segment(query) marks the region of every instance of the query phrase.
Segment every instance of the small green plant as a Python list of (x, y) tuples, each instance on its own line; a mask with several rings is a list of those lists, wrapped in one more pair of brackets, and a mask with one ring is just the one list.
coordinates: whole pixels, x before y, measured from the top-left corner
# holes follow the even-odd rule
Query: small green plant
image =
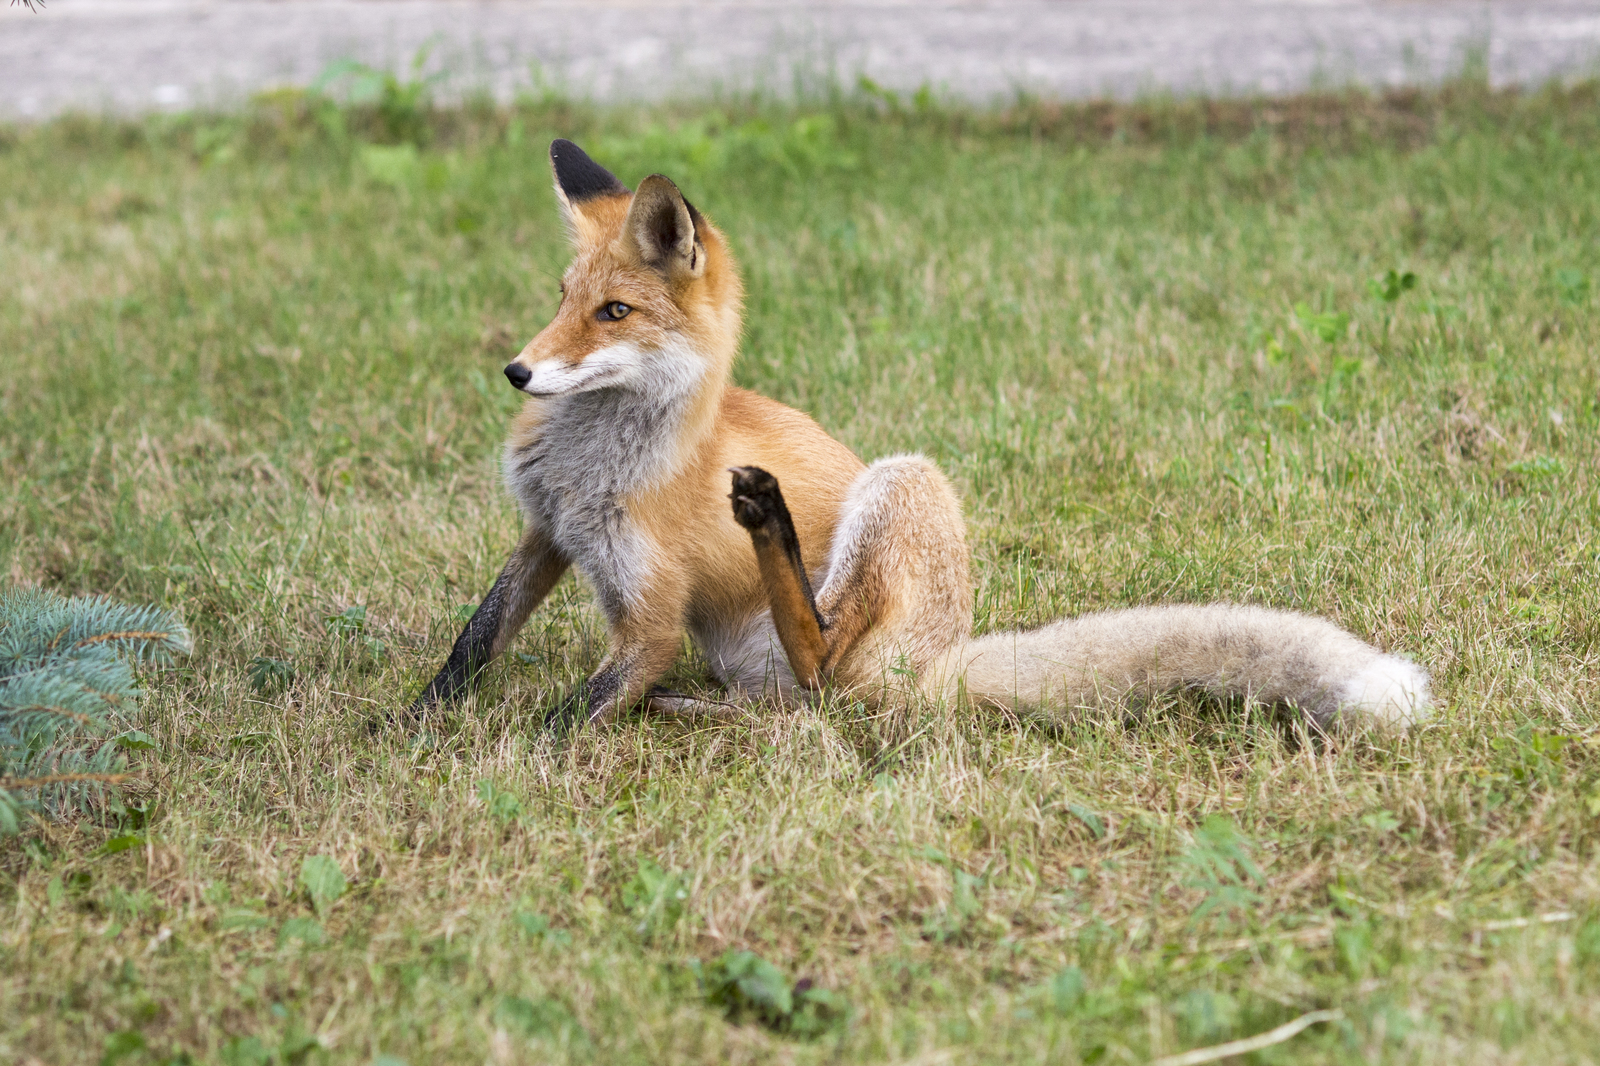
[(983, 874), (973, 875), (962, 869), (942, 851), (930, 847), (923, 850), (923, 857), (948, 869), (952, 879), (951, 900), (923, 916), (923, 936), (938, 942), (957, 941), (967, 936), (984, 912), (979, 896), (984, 887)]
[(339, 613), (326, 616), (325, 623), (329, 634), (338, 640), (356, 643), (363, 647), (376, 658), (380, 657), (388, 650), (385, 642), (373, 636), (369, 629), (368, 613), (365, 605), (356, 604), (348, 607)]
[(1600, 961), (1600, 920), (1591, 920), (1584, 923), (1577, 931), (1574, 937), (1574, 949), (1577, 960), (1586, 965), (1592, 965)]
[(1184, 883), (1205, 893), (1205, 898), (1194, 911), (1191, 920), (1197, 922), (1212, 914), (1229, 914), (1246, 912), (1260, 901), (1260, 896), (1254, 889), (1265, 884), (1265, 877), (1249, 856), (1246, 839), (1238, 831), (1231, 820), (1221, 815), (1212, 815), (1194, 831), (1193, 842), (1178, 860), (1187, 873)]
[(1585, 272), (1576, 269), (1564, 268), (1556, 271), (1554, 278), (1556, 287), (1561, 301), (1574, 307), (1586, 303), (1590, 289), (1590, 278)]
[(1294, 305), (1295, 318), (1306, 332), (1317, 337), (1327, 344), (1334, 344), (1346, 335), (1351, 318), (1348, 312), (1314, 312), (1306, 302), (1300, 302)]
[(1393, 268), (1378, 276), (1367, 280), (1367, 289), (1370, 295), (1384, 305), (1383, 328), (1383, 340), (1386, 348), (1393, 326), (1395, 306), (1404, 294), (1416, 288), (1418, 281), (1416, 274), (1410, 271), (1400, 272)]
[(1362, 917), (1340, 924), (1333, 932), (1333, 943), (1337, 965), (1349, 978), (1360, 979), (1366, 977), (1375, 962), (1373, 928), (1369, 919)]
[(523, 935), (549, 949), (559, 949), (570, 947), (572, 943), (572, 935), (568, 931), (554, 928), (547, 916), (535, 910), (524, 908), (513, 912), (512, 920)]
[(636, 919), (636, 933), (646, 938), (663, 936), (672, 930), (682, 917), (685, 902), (688, 898), (688, 886), (680, 873), (665, 869), (652, 859), (640, 858), (635, 877), (623, 886), (621, 894), (623, 904)]
[(1387, 810), (1380, 810), (1363, 815), (1360, 819), (1360, 823), (1380, 835), (1389, 833), (1399, 827), (1400, 821)]
[(367, 608), (363, 605), (353, 605), (338, 613), (326, 616), (325, 623), (329, 632), (336, 636), (357, 635), (365, 633), (367, 621)]
[(1405, 293), (1414, 289), (1417, 284), (1417, 277), (1413, 272), (1407, 271), (1402, 273), (1391, 268), (1383, 274), (1367, 280), (1367, 289), (1374, 299), (1380, 300), (1387, 304), (1395, 304)]
[(220, 1061), (227, 1066), (266, 1066), (271, 1062), (272, 1056), (271, 1052), (257, 1036), (235, 1037), (222, 1046)]
[(523, 814), (523, 803), (515, 793), (497, 788), (492, 780), (484, 779), (477, 783), (477, 796), (484, 805), (491, 819), (500, 824), (504, 824), (514, 821)]
[(1324, 380), (1323, 405), (1328, 407), (1334, 391), (1354, 379), (1361, 372), (1362, 364), (1360, 358), (1340, 354), (1336, 345), (1347, 335), (1351, 319), (1350, 313), (1336, 311), (1314, 312), (1306, 302), (1299, 302), (1294, 307), (1295, 318), (1305, 333), (1316, 337), (1330, 346), (1330, 371)]
[(189, 633), (171, 613), (152, 607), (132, 607), (99, 597), (66, 598), (44, 590), (16, 589), (0, 595), (0, 835), (15, 835), (28, 814), (58, 817), (84, 809), (97, 800), (116, 800), (115, 786), (124, 779), (126, 752), (155, 746), (146, 734), (132, 730), (114, 736), (121, 710), (139, 696), (131, 663), (165, 662), (192, 649)]
[(1532, 479), (1541, 479), (1559, 475), (1565, 472), (1565, 465), (1559, 458), (1541, 454), (1525, 459), (1516, 461), (1508, 465), (1507, 469), (1509, 473)]
[(347, 887), (346, 879), (338, 863), (330, 857), (322, 855), (311, 855), (303, 860), (298, 880), (319, 915), (324, 914), (329, 906), (343, 895)]
[(432, 89), (439, 76), (422, 74), (432, 48), (431, 42), (419, 49), (412, 58), (410, 79), (402, 80), (391, 71), (378, 69), (349, 59), (333, 62), (312, 82), (311, 91), (320, 94), (335, 86), (342, 88), (343, 99), (352, 107), (370, 109), (374, 115), (373, 138), (383, 144), (421, 146), (426, 144), (429, 132), (428, 116), (432, 108)]
[(420, 156), (416, 146), (410, 142), (393, 145), (367, 144), (360, 147), (358, 157), (365, 172), (374, 180), (397, 189), (402, 189), (410, 185), (420, 171)]
[(247, 674), (252, 690), (258, 694), (267, 695), (282, 691), (292, 683), (296, 675), (295, 669), (290, 662), (269, 657), (259, 656), (251, 660), (247, 669)]
[(1180, 996), (1172, 1008), (1180, 1020), (1187, 1037), (1197, 1041), (1213, 1041), (1226, 1038), (1236, 1028), (1241, 1012), (1237, 999), (1226, 993), (1203, 989), (1197, 989)]
[(518, 996), (503, 996), (496, 1005), (493, 1014), (495, 1026), (525, 1038), (547, 1040), (568, 1044), (588, 1044), (589, 1036), (567, 1005), (551, 997), (526, 998)]
[(142, 1057), (148, 1046), (145, 1038), (137, 1029), (125, 1029), (106, 1036), (104, 1043), (104, 1052), (100, 1060), (101, 1066), (111, 1066), (128, 1058), (137, 1056)]
[(839, 993), (818, 987), (808, 978), (792, 984), (779, 968), (749, 950), (730, 950), (711, 963), (698, 969), (701, 985), (708, 1001), (723, 1008), (732, 1022), (754, 1020), (772, 1030), (802, 1037), (816, 1036), (846, 1021), (849, 1014), (849, 1002)]
[(924, 920), (924, 935), (938, 942), (958, 940), (963, 937), (982, 914), (982, 905), (977, 895), (983, 886), (982, 879), (958, 868), (952, 868), (952, 895), (948, 903), (927, 915)]
[(1101, 815), (1090, 808), (1078, 803), (1068, 802), (1065, 810), (1084, 826), (1088, 830), (1095, 840), (1101, 840), (1106, 837), (1107, 831), (1105, 820)]
[(306, 946), (315, 947), (323, 945), (326, 941), (326, 936), (321, 924), (316, 918), (302, 916), (287, 919), (280, 928), (277, 941), (280, 946), (296, 941)]
[(1562, 773), (1563, 751), (1574, 741), (1574, 737), (1525, 727), (1510, 736), (1493, 738), (1489, 745), (1499, 756), (1500, 770), (1519, 785), (1528, 786), (1539, 784), (1548, 786), (1559, 781)]
[(1078, 967), (1069, 965), (1057, 973), (1047, 982), (1037, 988), (1036, 994), (1041, 1005), (1061, 1017), (1068, 1017), (1077, 1012), (1084, 1003), (1087, 995), (1087, 983), (1083, 971)]
[[(864, 73), (858, 75), (856, 86), (858, 92), (864, 99), (872, 101), (893, 116), (904, 116), (907, 111), (899, 93), (886, 87)], [(915, 115), (924, 116), (932, 112), (936, 104), (932, 87), (926, 81), (912, 93), (911, 110)]]

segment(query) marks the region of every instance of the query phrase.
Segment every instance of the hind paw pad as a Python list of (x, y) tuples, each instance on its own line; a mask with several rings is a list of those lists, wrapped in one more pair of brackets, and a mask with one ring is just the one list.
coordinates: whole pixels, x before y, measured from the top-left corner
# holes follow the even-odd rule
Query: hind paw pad
[(757, 467), (737, 467), (729, 469), (732, 476), (732, 490), (730, 494), (735, 520), (744, 528), (752, 532), (763, 529), (778, 519), (782, 511), (782, 499), (777, 480), (769, 473)]

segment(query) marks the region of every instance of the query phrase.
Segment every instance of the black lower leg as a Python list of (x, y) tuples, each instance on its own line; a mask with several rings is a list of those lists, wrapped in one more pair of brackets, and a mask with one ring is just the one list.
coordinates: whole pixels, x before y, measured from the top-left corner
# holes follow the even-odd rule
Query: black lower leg
[(625, 686), (625, 670), (616, 662), (602, 667), (548, 713), (545, 720), (545, 727), (553, 732), (564, 733), (591, 721), (608, 710), (623, 693)]
[(501, 573), (458, 637), (446, 662), (411, 707), (414, 714), (440, 703), (452, 702), (471, 686), (477, 676), (492, 660), (495, 642), (499, 635), (516, 564), (514, 560)]

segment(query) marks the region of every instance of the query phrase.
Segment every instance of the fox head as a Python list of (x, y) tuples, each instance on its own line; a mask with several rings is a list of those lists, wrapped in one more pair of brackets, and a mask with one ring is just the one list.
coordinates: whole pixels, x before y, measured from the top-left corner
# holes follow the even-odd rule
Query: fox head
[(550, 149), (556, 194), (577, 254), (562, 276), (561, 302), (554, 318), (504, 370), (513, 387), (535, 397), (552, 397), (612, 388), (666, 395), (694, 392), (700, 385), (726, 378), (739, 337), (742, 291), (736, 267), (719, 231), (685, 199), (674, 183), (662, 175), (647, 176), (633, 192), (569, 140), (555, 140)]

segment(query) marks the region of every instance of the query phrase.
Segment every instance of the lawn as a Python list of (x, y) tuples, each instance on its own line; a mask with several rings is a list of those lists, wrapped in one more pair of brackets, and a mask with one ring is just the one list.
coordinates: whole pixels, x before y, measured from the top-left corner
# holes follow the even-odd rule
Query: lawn
[[(0, 1060), (19, 1063), (1138, 1062), (1260, 1033), (1313, 1011), (1336, 1011), (1255, 1062), (1595, 1062), (1600, 1052), (1600, 463), (1600, 86), (1494, 93), (1466, 80), (1428, 93), (959, 111), (871, 92), (808, 103), (610, 111), (550, 99), (429, 111), (400, 85), (363, 109), (282, 91), (233, 114), (55, 122), (0, 130), (0, 578), (174, 608), (195, 631), (196, 652), (175, 669), (148, 672), (127, 723), (151, 735), (125, 810), (39, 826), (0, 844)], [(519, 521), (497, 478), (498, 445), (518, 401), (499, 370), (552, 315), (566, 250), (544, 153), (552, 136), (571, 136), (628, 182), (664, 171), (728, 234), (747, 275), (746, 341), (736, 381), (805, 410), (865, 458), (917, 449), (949, 471), (968, 509), (981, 632), (1119, 605), (1223, 599), (1314, 611), (1429, 666), (1441, 713), (1413, 735), (1311, 740), (1259, 711), (1190, 699), (1027, 722), (938, 705), (879, 720), (844, 702), (690, 722), (635, 716), (555, 742), (539, 730), (543, 712), (599, 662), (604, 624), (580, 580), (566, 577), (473, 699), (420, 735), (381, 725), (422, 687), (516, 540)], [(699, 692), (708, 676), (686, 648), (672, 684)]]

